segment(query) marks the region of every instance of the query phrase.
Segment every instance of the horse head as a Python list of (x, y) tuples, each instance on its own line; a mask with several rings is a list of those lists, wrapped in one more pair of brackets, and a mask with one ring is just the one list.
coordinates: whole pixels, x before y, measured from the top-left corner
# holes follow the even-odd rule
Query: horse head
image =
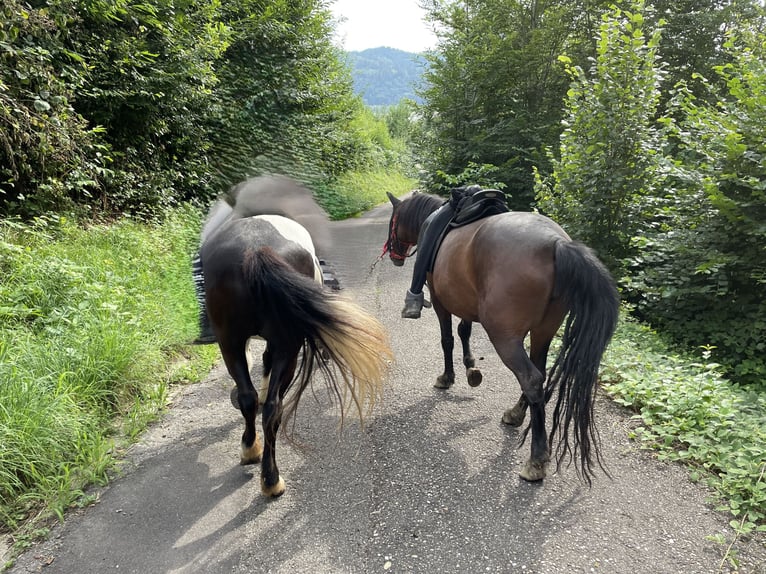
[(393, 206), (392, 214), (389, 223), (389, 229), (387, 239), (383, 249), (384, 255), (387, 251), (392, 262), (396, 266), (403, 266), (406, 258), (415, 253), (410, 251), (417, 242), (419, 228), (407, 224), (407, 218), (401, 216), (407, 212), (407, 201), (400, 200), (389, 192), (386, 193)]

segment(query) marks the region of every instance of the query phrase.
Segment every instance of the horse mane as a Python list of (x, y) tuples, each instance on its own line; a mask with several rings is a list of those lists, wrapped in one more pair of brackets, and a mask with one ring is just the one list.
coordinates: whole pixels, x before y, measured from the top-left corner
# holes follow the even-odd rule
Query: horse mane
[(428, 216), (441, 206), (445, 202), (444, 198), (431, 194), (419, 193), (415, 193), (408, 199), (403, 201), (397, 213), (400, 224), (413, 229), (419, 229)]

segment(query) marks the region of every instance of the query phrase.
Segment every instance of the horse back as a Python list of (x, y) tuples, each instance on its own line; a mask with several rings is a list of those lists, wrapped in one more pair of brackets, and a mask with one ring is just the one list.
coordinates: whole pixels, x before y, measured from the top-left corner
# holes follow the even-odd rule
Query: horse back
[(555, 245), (558, 240), (570, 240), (562, 228), (545, 216), (529, 212), (509, 212), (492, 216), (453, 230), (446, 237), (437, 255), (431, 279), (432, 293), (451, 313), (464, 319), (486, 323), (489, 318), (507, 314), (507, 309), (513, 309), (520, 324), (529, 325), (542, 320), (552, 296), (555, 277)]

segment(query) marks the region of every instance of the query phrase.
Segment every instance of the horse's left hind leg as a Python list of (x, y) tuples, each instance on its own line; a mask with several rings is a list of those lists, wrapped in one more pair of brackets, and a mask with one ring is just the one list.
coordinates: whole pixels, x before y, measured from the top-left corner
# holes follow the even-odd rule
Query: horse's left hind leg
[(477, 368), (475, 368), (475, 361), (470, 346), (470, 338), (472, 331), (472, 321), (461, 320), (457, 329), (461, 341), (463, 356), (463, 362), (466, 372), (468, 383), (472, 388), (480, 385), (482, 381), (482, 372)]
[(245, 430), (242, 436), (241, 446), (240, 463), (244, 465), (260, 462), (263, 451), (263, 447), (257, 434), (255, 424), (255, 419), (258, 408), (258, 397), (251, 381), (246, 354), (246, 341), (240, 345), (223, 342), (220, 345), (223, 358), (229, 372), (236, 384), (236, 397), (232, 391), (232, 401), (240, 410), (245, 420)]
[[(552, 336), (544, 331), (540, 334), (536, 331), (532, 331), (530, 335), (530, 360), (540, 373), (546, 374), (547, 357), (551, 342)], [(512, 426), (518, 427), (523, 424), (529, 404), (523, 392), (516, 404), (511, 408), (505, 411), (501, 421)], [(550, 397), (546, 397), (545, 401), (546, 405)]]
[(268, 392), (263, 404), (262, 419), (264, 434), (264, 451), (261, 474), (261, 489), (264, 495), (275, 497), (281, 496), (285, 490), (285, 482), (280, 476), (276, 461), (276, 436), (281, 423), (283, 396), (296, 371), (298, 350), (293, 352), (277, 354), (272, 354), (271, 376), (269, 381)]

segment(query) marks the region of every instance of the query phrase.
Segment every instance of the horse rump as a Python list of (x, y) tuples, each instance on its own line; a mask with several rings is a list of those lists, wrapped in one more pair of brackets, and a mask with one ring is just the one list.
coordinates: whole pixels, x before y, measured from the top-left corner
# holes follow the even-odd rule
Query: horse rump
[(302, 394), (316, 369), (321, 371), (333, 395), (339, 399), (342, 421), (349, 401), (354, 405), (361, 419), (381, 395), (383, 381), (393, 355), (386, 332), (380, 322), (358, 305), (329, 290), (291, 267), (269, 246), (249, 251), (244, 261), (245, 278), (268, 326), (269, 335), (277, 341), (289, 341), (303, 346), (304, 351), (295, 376), (288, 388), (298, 385), (284, 405), (284, 416), (288, 417), (294, 413)]

